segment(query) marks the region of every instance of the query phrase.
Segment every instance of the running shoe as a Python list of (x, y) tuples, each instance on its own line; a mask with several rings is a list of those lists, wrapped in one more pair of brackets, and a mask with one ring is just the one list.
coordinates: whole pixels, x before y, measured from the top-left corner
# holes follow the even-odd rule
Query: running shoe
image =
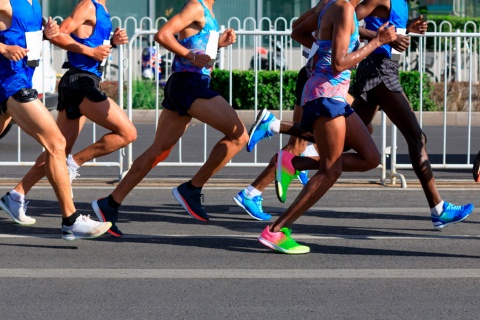
[(283, 150), (279, 150), (277, 153), (276, 176), (276, 184), (275, 182), (277, 196), (280, 202), (286, 202), (288, 188), (291, 182), (294, 178), (298, 176), (299, 172), (294, 168), (292, 164), (292, 159), (296, 156), (288, 151)]
[(257, 143), (262, 139), (269, 138), (274, 135), (274, 132), (270, 130), (269, 125), (277, 118), (272, 114), (265, 108), (259, 112), (256, 119), (249, 132), (249, 140), (247, 144), (247, 152), (251, 152)]
[(432, 214), (431, 217), (434, 228), (439, 230), (451, 224), (454, 224), (462, 221), (467, 218), (469, 214), (474, 210), (474, 204), (469, 204), (462, 206), (458, 206), (444, 201), (442, 214), (438, 216)]
[(480, 150), (479, 152), (474, 160), (473, 165), (472, 171), (474, 180), (476, 182), (480, 182)]
[(262, 204), (263, 199), (260, 195), (252, 198), (248, 198), (245, 194), (245, 190), (241, 190), (233, 199), (237, 205), (244, 209), (251, 217), (257, 220), (263, 221), (267, 221), (271, 219), (271, 215), (263, 211)]
[(309, 181), (308, 174), (308, 170), (303, 170), (305, 171), (300, 171), (297, 177), (298, 179), (302, 184), (304, 187), (308, 182)]
[(205, 212), (201, 204), (201, 199), (204, 195), (200, 193), (200, 189), (189, 190), (187, 187), (188, 182), (185, 182), (177, 187), (172, 189), (172, 193), (175, 198), (190, 215), (194, 218), (200, 221), (205, 222), (209, 222), (209, 217)]
[(108, 231), (109, 234), (115, 237), (122, 237), (123, 235), (122, 230), (121, 232), (116, 224), (118, 221), (118, 209), (112, 208), (108, 203), (108, 198), (105, 197), (92, 202), (91, 204), (94, 211), (99, 221), (104, 222), (110, 222), (113, 224)]
[(27, 208), (28, 202), (23, 201), (19, 202), (15, 201), (11, 198), (10, 193), (5, 194), (0, 200), (0, 207), (13, 219), (15, 223), (22, 225), (32, 225), (36, 223), (36, 219), (26, 215)]
[[(67, 162), (67, 166), (70, 182), (71, 190), (71, 194), (73, 200), (74, 197), (72, 184), (74, 179), (75, 180), (78, 176), (80, 176), (79, 172), (78, 174), (78, 169), (75, 169), (68, 166), (68, 160)], [(68, 158), (72, 158), (72, 155), (68, 155)]]
[(305, 254), (310, 252), (310, 247), (298, 244), (295, 240), (290, 237), (292, 230), (285, 227), (280, 230), (280, 232), (270, 232), (270, 226), (267, 226), (258, 238), (259, 242), (272, 249), (283, 253), (292, 254)]
[(62, 238), (65, 240), (88, 239), (95, 238), (100, 236), (108, 231), (112, 225), (111, 222), (101, 222), (95, 221), (90, 219), (90, 216), (80, 215), (76, 220), (74, 224), (69, 226), (62, 225)]

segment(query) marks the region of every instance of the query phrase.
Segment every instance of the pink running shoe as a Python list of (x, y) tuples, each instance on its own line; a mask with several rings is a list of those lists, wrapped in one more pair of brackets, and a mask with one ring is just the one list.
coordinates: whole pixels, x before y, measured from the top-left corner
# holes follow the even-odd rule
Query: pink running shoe
[(291, 229), (285, 227), (280, 230), (280, 232), (270, 232), (270, 226), (267, 226), (260, 235), (258, 239), (261, 243), (270, 248), (287, 254), (305, 254), (310, 252), (310, 247), (298, 244), (295, 240), (292, 239), (290, 235), (292, 231)]

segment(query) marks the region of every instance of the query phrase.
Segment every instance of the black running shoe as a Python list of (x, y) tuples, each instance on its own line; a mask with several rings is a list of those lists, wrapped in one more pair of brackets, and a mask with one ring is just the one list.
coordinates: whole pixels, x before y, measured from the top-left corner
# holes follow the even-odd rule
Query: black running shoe
[(200, 189), (191, 190), (187, 188), (188, 181), (172, 189), (172, 193), (175, 198), (190, 215), (194, 218), (200, 221), (205, 222), (209, 222), (209, 217), (205, 212), (201, 204), (201, 199), (203, 195), (200, 193)]
[(107, 232), (111, 235), (115, 237), (122, 237), (123, 233), (119, 230), (116, 224), (118, 221), (118, 210), (113, 208), (108, 205), (108, 199), (105, 197), (92, 202), (91, 204), (94, 211), (99, 221), (104, 222), (108, 221), (113, 224)]
[(479, 152), (474, 160), (473, 165), (472, 172), (474, 181), (476, 182), (480, 182), (480, 150)]

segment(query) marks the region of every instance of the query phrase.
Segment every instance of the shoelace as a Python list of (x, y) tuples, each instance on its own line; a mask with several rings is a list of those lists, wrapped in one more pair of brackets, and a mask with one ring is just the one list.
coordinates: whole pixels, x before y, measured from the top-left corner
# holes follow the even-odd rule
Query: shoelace
[(19, 206), (19, 217), (24, 216), (26, 216), (27, 209), (29, 201), (25, 202), (21, 202)]
[(281, 229), (280, 232), (284, 233), (286, 237), (290, 237), (291, 232), (292, 234), (292, 229), (290, 229), (285, 227)]
[(255, 203), (259, 210), (263, 212), (263, 209), (262, 204), (263, 198), (259, 196), (255, 197), (251, 200)]
[(446, 209), (449, 210), (455, 210), (459, 211), (462, 210), (462, 206), (456, 205), (454, 205), (450, 203), (449, 204)]

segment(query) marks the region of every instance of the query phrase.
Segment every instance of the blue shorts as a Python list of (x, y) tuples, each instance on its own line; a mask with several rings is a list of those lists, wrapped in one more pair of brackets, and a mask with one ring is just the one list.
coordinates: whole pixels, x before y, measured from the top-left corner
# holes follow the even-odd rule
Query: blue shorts
[(181, 116), (188, 115), (188, 111), (195, 100), (199, 98), (210, 99), (220, 95), (220, 94), (214, 91), (209, 88), (210, 81), (211, 77), (200, 74), (191, 72), (178, 72), (172, 74), (167, 81), (164, 91), (164, 98), (162, 105), (164, 108), (172, 111), (177, 111)]
[(302, 129), (307, 130), (305, 131), (313, 132), (313, 126), (316, 120), (321, 117), (334, 118), (341, 116), (347, 117), (351, 115), (354, 111), (347, 102), (341, 101), (332, 98), (323, 97), (307, 102), (303, 107), (303, 112), (301, 124)]

